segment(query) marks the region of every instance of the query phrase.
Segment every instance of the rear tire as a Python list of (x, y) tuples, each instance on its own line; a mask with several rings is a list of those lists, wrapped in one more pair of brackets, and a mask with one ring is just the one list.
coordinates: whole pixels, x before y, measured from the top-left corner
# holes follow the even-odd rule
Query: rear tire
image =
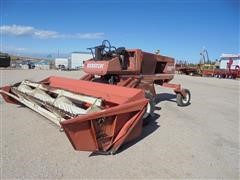
[(178, 93), (177, 94), (177, 99), (176, 97), (177, 101), (177, 105), (182, 107), (183, 106), (188, 106), (190, 104), (191, 96), (190, 91), (188, 89), (184, 89), (182, 90), (186, 93), (186, 97), (182, 96), (182, 94)]

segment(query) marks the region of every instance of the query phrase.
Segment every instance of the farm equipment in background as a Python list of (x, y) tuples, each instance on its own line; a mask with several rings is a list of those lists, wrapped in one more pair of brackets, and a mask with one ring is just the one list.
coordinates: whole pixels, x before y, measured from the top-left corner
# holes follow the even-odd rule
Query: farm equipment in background
[(232, 79), (240, 78), (240, 68), (239, 70), (240, 62), (240, 57), (239, 55), (227, 54), (223, 54), (220, 58), (219, 62), (214, 64), (212, 68), (204, 69), (202, 71), (202, 76), (209, 77), (227, 78)]
[(217, 68), (218, 67), (214, 64), (198, 64), (194, 66), (188, 65), (176, 64), (176, 70), (178, 74), (183, 74), (193, 76), (212, 76), (214, 70), (215, 71)]
[(202, 76), (205, 77), (213, 77), (222, 78), (233, 79), (240, 78), (240, 70), (238, 69), (230, 70), (232, 69), (220, 69), (217, 68), (213, 69), (206, 69), (202, 71)]
[(191, 96), (189, 90), (181, 88), (181, 84), (170, 84), (169, 82), (173, 79), (175, 70), (173, 58), (144, 52), (139, 49), (134, 49), (128, 50), (123, 47), (115, 48), (105, 39), (101, 45), (90, 49), (93, 55), (92, 59), (86, 61), (84, 65), (84, 70), (86, 74), (79, 80), (53, 76), (45, 79), (39, 82), (34, 82), (26, 80), (19, 83), (1, 88), (0, 92), (6, 102), (22, 104), (39, 113), (61, 127), (67, 136), (75, 150), (86, 151), (101, 152), (109, 154), (113, 154), (118, 150), (120, 146), (140, 136), (143, 125), (143, 120), (147, 122), (149, 116), (153, 115), (155, 104), (154, 99), (156, 95), (154, 84), (164, 87), (172, 88), (177, 95), (177, 103), (180, 107), (189, 105)]
[(177, 73), (180, 74), (191, 75), (189, 76), (199, 75), (199, 67), (197, 66), (192, 66), (185, 63), (186, 64), (179, 63), (178, 62), (175, 66)]
[(207, 49), (203, 48), (203, 49), (200, 53), (201, 58), (199, 64), (188, 64), (185, 60), (184, 64), (182, 61), (178, 62), (175, 66), (176, 67), (176, 71), (180, 74), (182, 74), (194, 76), (202, 76), (204, 70), (210, 70), (216, 67), (212, 64), (209, 58), (209, 57)]
[[(178, 63), (174, 66), (176, 67), (176, 71), (180, 74), (182, 74), (194, 76), (212, 77), (225, 78), (229, 78), (234, 79), (238, 77), (240, 77), (240, 69), (239, 71), (240, 60), (238, 55), (232, 55), (229, 57), (224, 54), (225, 56), (224, 55), (220, 60), (220, 62), (217, 60), (214, 62), (209, 59), (208, 51), (204, 48), (202, 52), (200, 54), (202, 58), (201, 59), (199, 63), (200, 64), (189, 64), (185, 61), (186, 62), (178, 61)], [(221, 61), (224, 56), (225, 59), (223, 59), (228, 61), (224, 63), (221, 63)], [(235, 58), (235, 62), (234, 64), (232, 58)]]

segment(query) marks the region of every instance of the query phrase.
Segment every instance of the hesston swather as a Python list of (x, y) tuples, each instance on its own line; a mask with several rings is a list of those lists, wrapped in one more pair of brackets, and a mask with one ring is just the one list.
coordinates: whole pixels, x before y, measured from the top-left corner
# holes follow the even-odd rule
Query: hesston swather
[(26, 80), (11, 86), (2, 87), (0, 91), (6, 102), (18, 104), (22, 104), (39, 113), (61, 127), (67, 136), (75, 150), (99, 152), (113, 154), (118, 150), (120, 146), (140, 136), (143, 125), (153, 113), (155, 105), (154, 98), (156, 96), (154, 84), (166, 87), (172, 88), (177, 95), (177, 104), (180, 106), (186, 106), (190, 104), (190, 94), (189, 90), (184, 89), (178, 84), (172, 84), (168, 83), (173, 79), (175, 70), (173, 58), (144, 52), (139, 49), (125, 49), (124, 47), (116, 48), (110, 45), (109, 41), (104, 40), (101, 45), (90, 49), (94, 57), (84, 63), (84, 70), (87, 74), (79, 80), (52, 76), (45, 79), (39, 82), (33, 82)]

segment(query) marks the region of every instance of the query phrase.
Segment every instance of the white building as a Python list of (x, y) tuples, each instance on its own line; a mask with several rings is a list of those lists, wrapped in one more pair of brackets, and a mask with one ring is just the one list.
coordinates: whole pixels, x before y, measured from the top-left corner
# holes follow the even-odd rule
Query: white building
[(71, 56), (69, 63), (69, 68), (72, 69), (77, 69), (83, 67), (85, 61), (90, 59), (92, 58), (92, 54), (88, 52), (73, 52), (72, 51)]
[(220, 69), (228, 69), (228, 64), (231, 63), (232, 60), (231, 69), (239, 69), (240, 65), (240, 54), (237, 55), (233, 54), (222, 54), (220, 57)]
[(68, 58), (55, 58), (55, 67), (58, 68), (62, 67), (63, 65), (65, 68), (69, 68), (69, 62)]

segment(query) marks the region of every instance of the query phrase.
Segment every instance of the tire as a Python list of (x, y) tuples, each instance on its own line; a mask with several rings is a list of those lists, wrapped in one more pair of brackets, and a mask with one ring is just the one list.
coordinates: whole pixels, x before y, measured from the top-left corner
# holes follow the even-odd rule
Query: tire
[(143, 125), (144, 125), (148, 124), (149, 120), (153, 115), (155, 108), (155, 100), (151, 92), (145, 91), (145, 98), (147, 98), (149, 100), (146, 110), (145, 114), (143, 116)]
[(187, 89), (182, 89), (185, 91), (186, 95), (186, 97), (184, 97), (179, 93), (177, 93), (177, 99), (176, 97), (177, 103), (177, 105), (183, 107), (184, 106), (188, 106), (190, 103), (191, 98), (191, 94), (189, 90)]

